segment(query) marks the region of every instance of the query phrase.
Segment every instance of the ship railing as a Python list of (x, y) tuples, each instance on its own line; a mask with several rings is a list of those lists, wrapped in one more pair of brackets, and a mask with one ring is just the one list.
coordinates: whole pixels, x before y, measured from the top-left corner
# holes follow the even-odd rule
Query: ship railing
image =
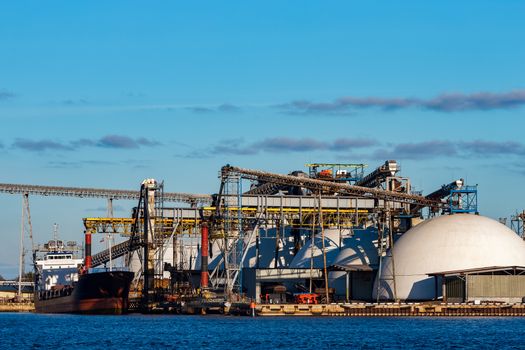
[(112, 267), (111, 269), (107, 267), (98, 267), (94, 268), (90, 268), (88, 269), (88, 273), (95, 273), (108, 272), (115, 271), (113, 272), (119, 271), (123, 271), (127, 272), (130, 271), (129, 267)]
[(68, 285), (58, 289), (54, 289), (41, 291), (38, 294), (39, 300), (44, 300), (71, 295), (73, 291), (74, 287)]

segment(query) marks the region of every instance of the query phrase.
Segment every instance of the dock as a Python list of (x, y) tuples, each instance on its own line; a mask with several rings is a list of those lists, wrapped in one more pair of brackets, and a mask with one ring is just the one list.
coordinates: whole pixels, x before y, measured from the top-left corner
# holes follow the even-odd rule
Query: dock
[(0, 312), (34, 312), (35, 310), (34, 303), (30, 302), (21, 303), (11, 302), (4, 302), (0, 301)]
[[(481, 305), (461, 303), (388, 303), (384, 304), (368, 303), (351, 303), (349, 304), (259, 304), (255, 306), (255, 313), (256, 317), (295, 316), (303, 317), (310, 316), (337, 317), (525, 317), (525, 304), (486, 303)], [(173, 313), (185, 315), (193, 315), (197, 314), (204, 315), (211, 311), (216, 314), (239, 316), (253, 316), (248, 304), (237, 303), (226, 309), (219, 308), (216, 304), (206, 312), (201, 311), (203, 307), (194, 305), (190, 308), (176, 312), (166, 310), (162, 311), (158, 310), (154, 313)], [(2, 302), (0, 306), (0, 312), (35, 312), (34, 303), (24, 303)], [(130, 310), (131, 314), (138, 310)]]
[(505, 304), (493, 303), (476, 305), (474, 304), (451, 304), (441, 303), (437, 304), (417, 303), (399, 303), (385, 304), (363, 303), (357, 303), (355, 304), (330, 304), (326, 305), (314, 304), (265, 304), (256, 306), (256, 316), (347, 316), (380, 317), (411, 316), (418, 317), (422, 316), (433, 317), (441, 316), (452, 317), (460, 316), (467, 317), (489, 316), (493, 317), (498, 316), (525, 316), (525, 304)]

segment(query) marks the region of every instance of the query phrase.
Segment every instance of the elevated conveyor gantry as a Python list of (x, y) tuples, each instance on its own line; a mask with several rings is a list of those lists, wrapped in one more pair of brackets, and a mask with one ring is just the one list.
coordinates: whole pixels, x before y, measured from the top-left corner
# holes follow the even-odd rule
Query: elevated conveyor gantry
[[(459, 190), (464, 187), (464, 179), (459, 179), (443, 186), (437, 190), (425, 196), (426, 199), (430, 200), (443, 202), (443, 198), (444, 199), (450, 196), (452, 191)], [(411, 213), (415, 213), (421, 210), (424, 207), (421, 205), (415, 205), (411, 207)], [(430, 208), (435, 212), (436, 212), (438, 208)], [(444, 209), (449, 209), (448, 207)]]
[[(303, 188), (293, 186), (289, 186), (272, 182), (262, 182), (249, 190), (243, 193), (243, 195), (276, 195), (282, 192), (286, 193), (289, 195), (304, 195)], [(307, 174), (301, 171), (294, 171), (288, 175), (303, 178), (308, 176)]]
[(308, 188), (314, 193), (321, 192), (331, 192), (340, 195), (346, 195), (361, 198), (370, 198), (382, 200), (389, 202), (395, 202), (434, 208), (443, 208), (447, 206), (447, 203), (426, 198), (419, 195), (389, 191), (385, 190), (360, 186), (352, 185), (345, 183), (337, 183), (315, 179), (298, 177), (236, 167), (228, 165), (222, 168), (221, 172), (223, 179), (233, 175), (239, 175), (246, 179), (277, 183), (292, 186)]
[[(26, 194), (48, 196), (61, 196), (85, 198), (105, 198), (119, 200), (138, 200), (140, 196), (140, 191), (125, 190), (92, 188), (72, 187), (46, 186), (21, 184), (12, 184), (0, 183), (0, 193), (15, 194)], [(212, 199), (211, 195), (182, 193), (170, 193), (165, 192), (163, 196), (164, 202), (177, 202), (188, 203), (196, 206), (211, 203)]]
[(258, 186), (249, 190), (244, 193), (246, 195), (271, 195), (275, 194), (284, 189), (285, 186), (273, 183), (268, 182)]
[(395, 160), (389, 160), (364, 177), (359, 181), (357, 181), (355, 185), (358, 186), (374, 188), (379, 186), (380, 182), (383, 181), (387, 177), (391, 176), (395, 176), (398, 171), (400, 170), (399, 166)]
[(139, 237), (133, 237), (133, 238), (117, 244), (111, 247), (111, 255), (108, 248), (96, 254), (92, 255), (92, 266), (94, 267), (105, 264), (111, 260), (121, 257), (127, 254), (140, 248), (141, 244)]
[(435, 200), (440, 200), (445, 198), (449, 196), (452, 190), (460, 189), (462, 188), (464, 184), (464, 180), (462, 179), (458, 179), (446, 185), (444, 185), (439, 189), (425, 196), (425, 198)]

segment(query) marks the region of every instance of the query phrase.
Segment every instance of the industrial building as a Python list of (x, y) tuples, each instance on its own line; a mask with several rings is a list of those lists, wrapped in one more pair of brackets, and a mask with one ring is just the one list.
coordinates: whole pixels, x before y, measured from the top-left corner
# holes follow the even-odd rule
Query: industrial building
[[(482, 277), (476, 277), (487, 271), (506, 271), (509, 266), (525, 266), (525, 242), (511, 230), (497, 221), (478, 215), (456, 214), (440, 216), (423, 222), (402, 235), (395, 243), (391, 257), (386, 258), (381, 270), (382, 280), (375, 283), (374, 296), (382, 300), (393, 300), (395, 287), (398, 299), (403, 301), (426, 300), (436, 299), (443, 296), (441, 284), (444, 283), (451, 288), (453, 279), (457, 280), (460, 276), (467, 276), (468, 282), (481, 281)], [(483, 300), (494, 300), (495, 296), (486, 295)], [(510, 294), (501, 294), (502, 300)], [(516, 275), (518, 281), (525, 276)], [(436, 295), (436, 285), (440, 286)], [(470, 300), (467, 294), (466, 299), (461, 301)], [(473, 293), (470, 298), (476, 298)], [(519, 302), (524, 295), (519, 296)], [(444, 277), (448, 282), (442, 281)]]
[(496, 267), (477, 268), (451, 271), (438, 272), (430, 274), (434, 279), (436, 287), (436, 299), (441, 293), (444, 303), (459, 303), (470, 302), (481, 303), (481, 301), (509, 303), (521, 303), (525, 302), (525, 266), (500, 266)]
[[(85, 218), (86, 235), (111, 230), (131, 238), (113, 252), (113, 258), (125, 255), (131, 267), (137, 272), (136, 295), (153, 303), (159, 302), (159, 295), (176, 295), (183, 298), (196, 295), (205, 295), (211, 299), (222, 298), (229, 301), (254, 300), (258, 303), (277, 302), (294, 304), (302, 294), (316, 295), (315, 303), (363, 301), (406, 300), (403, 276), (388, 274), (394, 257), (405, 253), (396, 253), (397, 245), (423, 217), (477, 217), (477, 188), (465, 186), (462, 180), (457, 180), (425, 196), (412, 190), (409, 178), (400, 176), (400, 168), (396, 161), (387, 161), (365, 176), (365, 164), (309, 164), (308, 172), (295, 171), (287, 175), (283, 175), (226, 166), (221, 171), (221, 180), (218, 193), (210, 197), (210, 202), (187, 207), (169, 208), (164, 205), (162, 185), (150, 179), (143, 183), (139, 203), (131, 219)], [(108, 251), (92, 256), (93, 266), (108, 263)], [(435, 294), (429, 294), (422, 299), (435, 299)], [(431, 269), (423, 273), (438, 272)]]
[(26, 301), (31, 301), (33, 297), (33, 292), (34, 290), (32, 282), (21, 282), (20, 289), (19, 293), (19, 285), (18, 281), (0, 281), (0, 303), (5, 303), (13, 300), (20, 299)]
[(163, 183), (148, 179), (143, 182), (139, 191), (116, 191), (108, 190), (11, 186), (8, 190), (25, 194), (60, 193), (64, 195), (87, 196), (108, 198), (108, 214), (114, 200), (135, 200), (137, 204), (130, 217), (116, 218), (112, 216), (84, 219), (86, 242), (90, 241), (93, 234), (110, 234), (120, 237), (120, 242), (97, 254), (86, 245), (85, 257), (89, 267), (108, 266), (118, 261), (136, 272), (131, 294), (143, 310), (185, 308), (204, 312), (220, 309), (228, 305), (252, 301), (262, 304), (332, 304), (432, 301), (451, 303), (486, 302), (521, 302), (525, 294), (525, 241), (502, 223), (479, 215), (477, 208), (477, 186), (467, 186), (462, 179), (455, 180), (426, 195), (412, 189), (410, 178), (401, 175), (399, 163), (389, 160), (367, 173), (365, 164), (308, 164), (308, 171), (294, 171), (286, 175), (227, 166), (221, 169), (217, 193), (212, 195), (165, 193)]

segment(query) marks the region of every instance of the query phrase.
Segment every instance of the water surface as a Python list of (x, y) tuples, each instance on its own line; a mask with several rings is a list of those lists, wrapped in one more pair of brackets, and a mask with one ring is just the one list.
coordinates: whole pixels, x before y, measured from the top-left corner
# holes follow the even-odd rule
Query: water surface
[(43, 315), (27, 313), (0, 313), (0, 349), (122, 349), (162, 349), (166, 348), (187, 349), (323, 349), (356, 349), (459, 348), (474, 349), (485, 348), (512, 349), (525, 348), (525, 318), (428, 318), (310, 317), (268, 317), (262, 318), (211, 316), (132, 315), (122, 316)]

